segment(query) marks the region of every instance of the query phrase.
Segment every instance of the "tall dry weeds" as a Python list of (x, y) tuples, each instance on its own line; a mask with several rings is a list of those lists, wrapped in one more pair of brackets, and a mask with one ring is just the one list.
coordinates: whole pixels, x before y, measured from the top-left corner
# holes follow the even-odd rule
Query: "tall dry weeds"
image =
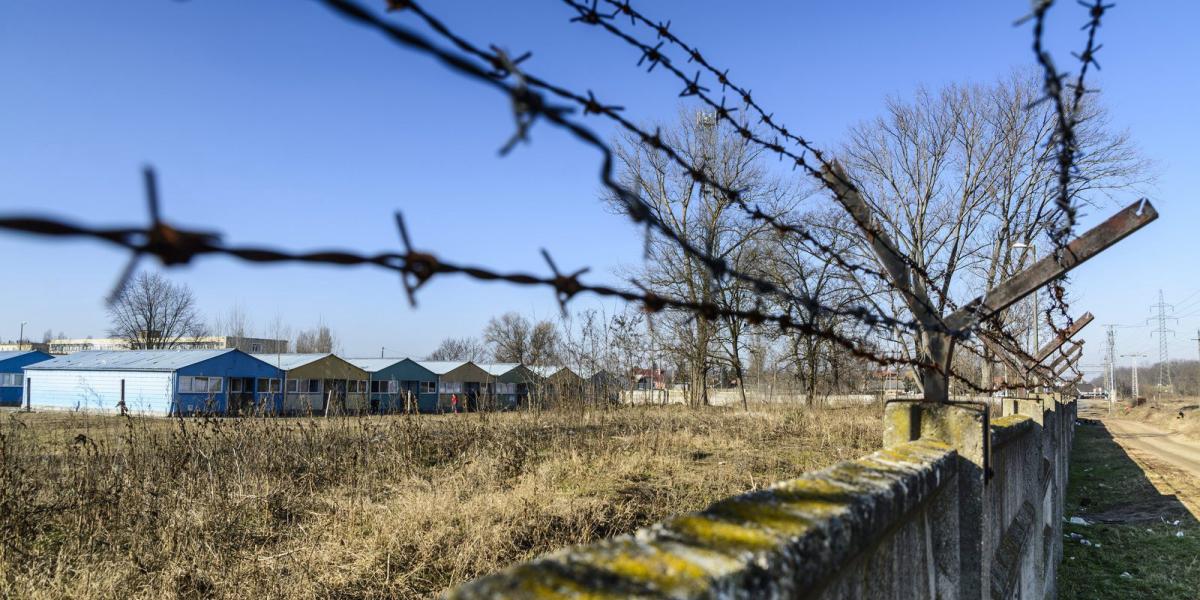
[(173, 420), (60, 413), (6, 413), (0, 420), (0, 597), (419, 597), (552, 549), (628, 532), (674, 513), (699, 509), (719, 498), (869, 452), (880, 444), (879, 411), (874, 408), (814, 410), (775, 407), (751, 412), (653, 407), (592, 412), (310, 419)]

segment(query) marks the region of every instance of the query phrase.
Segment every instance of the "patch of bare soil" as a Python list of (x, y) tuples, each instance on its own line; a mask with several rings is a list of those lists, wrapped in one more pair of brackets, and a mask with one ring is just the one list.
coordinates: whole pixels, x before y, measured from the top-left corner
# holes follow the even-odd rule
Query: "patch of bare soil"
[[(1200, 443), (1177, 434), (1173, 434), (1148, 423), (1118, 419), (1106, 419), (1105, 423), (1113, 435), (1114, 439), (1143, 470), (1148, 480), (1164, 495), (1173, 496), (1189, 510), (1193, 516), (1200, 519)], [(1133, 514), (1150, 512), (1149, 507), (1129, 507)]]

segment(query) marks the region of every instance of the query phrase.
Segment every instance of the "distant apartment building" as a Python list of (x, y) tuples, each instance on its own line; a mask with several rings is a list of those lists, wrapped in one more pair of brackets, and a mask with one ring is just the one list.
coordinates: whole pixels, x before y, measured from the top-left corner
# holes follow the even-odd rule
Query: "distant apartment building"
[[(173, 349), (188, 350), (212, 350), (237, 349), (247, 353), (260, 353), (267, 354), (288, 352), (288, 340), (283, 340), (229, 336), (202, 336), (182, 338)], [(46, 350), (53, 355), (67, 355), (75, 352), (103, 350), (107, 351), (141, 349), (132, 347), (127, 339), (120, 338), (81, 338), (77, 339), (51, 339)], [(33, 348), (26, 342), (26, 349), (39, 349)]]
[(0, 352), (38, 351), (43, 352), (49, 352), (49, 344), (40, 342), (34, 342), (27, 340), (22, 342), (12, 341), (0, 342)]

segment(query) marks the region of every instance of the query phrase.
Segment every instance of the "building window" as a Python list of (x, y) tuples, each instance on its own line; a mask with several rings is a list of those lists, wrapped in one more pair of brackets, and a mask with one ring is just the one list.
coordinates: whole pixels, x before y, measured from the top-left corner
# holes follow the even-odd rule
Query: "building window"
[(307, 393), (320, 393), (322, 390), (322, 381), (318, 379), (310, 379), (306, 380), (303, 380), (302, 387)]
[(298, 393), (298, 380), (292, 379), (287, 379), (287, 393)]
[(462, 382), (452, 381), (441, 381), (439, 393), (444, 394), (457, 394), (462, 392)]
[(280, 390), (280, 380), (276, 378), (259, 378), (257, 381), (257, 391), (260, 393), (278, 393)]
[(399, 382), (394, 380), (386, 381), (380, 381), (374, 380), (370, 382), (370, 387), (371, 393), (382, 394), (394, 394), (398, 392)]
[(0, 387), (21, 387), (23, 384), (23, 373), (4, 373), (0, 375)]
[(242, 393), (242, 378), (232, 378), (230, 382), (230, 393)]
[(262, 345), (259, 343), (252, 343), (250, 346), (251, 353), (262, 353)]
[(496, 383), (496, 394), (516, 394), (516, 383)]
[(220, 393), (222, 390), (222, 385), (223, 379), (219, 377), (205, 377), (183, 376), (179, 378), (178, 388), (180, 393)]
[(436, 382), (430, 381), (420, 381), (420, 394), (431, 394), (437, 392), (436, 386)]

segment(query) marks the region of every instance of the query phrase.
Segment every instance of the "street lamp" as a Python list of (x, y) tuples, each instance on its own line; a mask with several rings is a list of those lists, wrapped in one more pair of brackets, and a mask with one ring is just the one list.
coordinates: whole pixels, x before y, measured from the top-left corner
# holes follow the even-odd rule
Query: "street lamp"
[[(1036, 290), (1031, 294), (1033, 303), (1032, 334), (1032, 346), (1030, 354), (1036, 356), (1039, 349), (1038, 329), (1039, 331), (1038, 294)], [(1037, 259), (1037, 251), (1036, 244), (1032, 243), (1015, 243), (1012, 248), (1019, 248), (1023, 249), (1027, 248), (1032, 252), (1035, 263)]]
[(20, 324), (20, 331), (18, 343), (18, 351), (23, 351), (23, 338), (24, 340), (23, 332), (24, 328), (28, 321), (22, 321)]

